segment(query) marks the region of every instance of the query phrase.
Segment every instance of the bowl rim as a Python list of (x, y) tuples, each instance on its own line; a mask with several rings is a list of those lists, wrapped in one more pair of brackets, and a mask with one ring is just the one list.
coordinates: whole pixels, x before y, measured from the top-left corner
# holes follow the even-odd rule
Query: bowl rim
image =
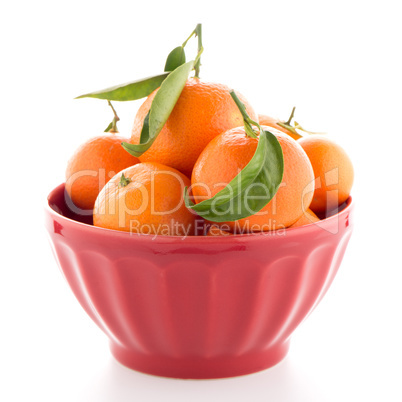
[(45, 205), (45, 212), (54, 219), (63, 222), (66, 226), (80, 230), (86, 231), (89, 233), (108, 236), (116, 238), (132, 238), (134, 242), (140, 239), (145, 241), (149, 240), (153, 242), (156, 240), (169, 243), (180, 240), (180, 242), (190, 243), (207, 242), (216, 243), (217, 239), (220, 241), (234, 241), (238, 240), (245, 241), (252, 241), (252, 239), (285, 237), (282, 234), (285, 230), (286, 238), (316, 232), (323, 229), (329, 229), (334, 220), (345, 218), (354, 208), (354, 202), (351, 195), (345, 202), (346, 206), (340, 211), (335, 214), (323, 219), (318, 222), (313, 222), (309, 224), (297, 227), (290, 227), (277, 231), (246, 233), (248, 234), (236, 234), (228, 236), (176, 236), (148, 234), (139, 234), (99, 227), (81, 222), (65, 216), (53, 209), (50, 204), (52, 196), (59, 191), (64, 191), (65, 183), (61, 183), (48, 193)]

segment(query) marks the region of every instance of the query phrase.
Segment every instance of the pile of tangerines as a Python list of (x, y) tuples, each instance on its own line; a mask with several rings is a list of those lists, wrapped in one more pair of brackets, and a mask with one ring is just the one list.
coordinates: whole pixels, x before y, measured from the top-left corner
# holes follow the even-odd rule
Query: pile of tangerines
[[(225, 235), (275, 231), (316, 222), (337, 210), (348, 199), (353, 182), (353, 168), (350, 159), (342, 147), (326, 136), (307, 132), (297, 123), (292, 124), (294, 109), (287, 122), (256, 113), (245, 97), (222, 84), (205, 82), (199, 78), (200, 58), (202, 52), (201, 25), (197, 26), (188, 39), (169, 54), (163, 74), (80, 96), (107, 100), (114, 111), (114, 118), (104, 134), (91, 139), (81, 145), (69, 160), (66, 172), (66, 192), (77, 209), (93, 212), (93, 224), (100, 227), (134, 233), (177, 236), (200, 235)], [(110, 101), (127, 101), (146, 98), (136, 113), (130, 139), (119, 136), (117, 129), (118, 117)], [(188, 40), (193, 36), (198, 38), (198, 53), (195, 59), (187, 62), (184, 50)]]

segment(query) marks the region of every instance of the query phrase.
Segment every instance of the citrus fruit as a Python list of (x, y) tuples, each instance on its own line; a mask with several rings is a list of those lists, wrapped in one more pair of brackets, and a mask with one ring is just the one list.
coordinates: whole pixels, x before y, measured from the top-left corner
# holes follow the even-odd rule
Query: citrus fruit
[(311, 209), (307, 209), (303, 215), (292, 225), (290, 226), (291, 228), (296, 227), (303, 226), (320, 221), (320, 220), (317, 216)]
[(278, 124), (279, 123), (284, 123), (284, 121), (262, 114), (258, 114), (259, 124), (262, 125), (274, 128), (283, 132), (291, 137), (296, 140), (297, 140), (302, 137), (300, 135), (285, 128)]
[[(190, 78), (186, 83), (177, 102), (166, 123), (153, 144), (139, 159), (143, 162), (155, 161), (175, 168), (190, 177), (194, 165), (199, 155), (208, 143), (216, 136), (232, 128), (243, 124), (242, 116), (236, 105), (229, 94), (229, 88), (222, 84), (205, 82), (197, 78)], [(135, 144), (139, 143), (144, 120), (151, 106), (157, 90), (150, 95), (140, 107), (135, 118), (132, 131), (131, 143)], [(239, 98), (246, 106), (247, 111), (251, 118), (257, 119), (255, 112), (244, 97), (238, 93)]]
[(315, 213), (323, 213), (334, 209), (347, 200), (350, 194), (354, 178), (354, 172), (352, 162), (344, 149), (332, 140), (324, 136), (316, 135), (311, 135), (302, 138), (297, 142), (303, 147), (311, 162), (316, 180), (314, 195), (310, 207)]
[(93, 209), (96, 198), (98, 194), (105, 184), (118, 172), (123, 169), (133, 165), (139, 163), (139, 159), (129, 154), (120, 144), (128, 139), (115, 134), (108, 134), (95, 137), (88, 140), (79, 147), (68, 161), (66, 171), (66, 189), (71, 199), (77, 208), (86, 210)]
[[(284, 159), (284, 172), (282, 182), (276, 194), (268, 204), (260, 211), (250, 217), (231, 222), (225, 222), (230, 228), (233, 233), (275, 230), (290, 226), (298, 220), (309, 206), (313, 195), (314, 176), (310, 161), (298, 142), (282, 132), (269, 127), (264, 127), (276, 136), (282, 148)], [(247, 136), (243, 127), (239, 127), (227, 131), (213, 139), (206, 147), (199, 157), (194, 167), (191, 180), (192, 184), (191, 190), (196, 203), (211, 198), (228, 184), (248, 163), (253, 156), (257, 146), (258, 140)]]
[(177, 236), (194, 235), (196, 216), (185, 207), (183, 200), (184, 187), (190, 185), (190, 180), (180, 172), (170, 167), (157, 163), (140, 163), (123, 170), (114, 176), (100, 192), (95, 204), (93, 220), (95, 226), (111, 229), (126, 231), (136, 234), (151, 234)]

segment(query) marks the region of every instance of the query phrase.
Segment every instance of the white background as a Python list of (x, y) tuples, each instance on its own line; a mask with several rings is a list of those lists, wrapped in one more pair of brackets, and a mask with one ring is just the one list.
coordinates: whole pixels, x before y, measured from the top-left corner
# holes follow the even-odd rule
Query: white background
[[(402, 276), (401, 249), (401, 71), (400, 43), (402, 34), (398, 1), (326, 1), (164, 2), (64, 1), (7, 1), (1, 7), (1, 94), (1, 205), (0, 338), (0, 401), (176, 401), (320, 401), (401, 401)], [(353, 193), (356, 204), (356, 227), (338, 275), (325, 298), (315, 311), (294, 333), (289, 354), (282, 363), (261, 373), (232, 379), (208, 381), (182, 381), (147, 376), (122, 367), (110, 355), (106, 338), (90, 320), (79, 306), (57, 268), (45, 235), (42, 212), (47, 193), (64, 179), (64, 170), (68, 157), (81, 142), (102, 132), (112, 117), (105, 101), (72, 99), (80, 94), (139, 78), (162, 71), (166, 55), (174, 47), (182, 43), (198, 22), (203, 23), (202, 79), (228, 84), (243, 93), (258, 112), (287, 118), (292, 106), (297, 105), (296, 120), (313, 131), (326, 131), (348, 151), (355, 165), (356, 177)], [(115, 105), (121, 117), (120, 132), (128, 136), (139, 101)]]

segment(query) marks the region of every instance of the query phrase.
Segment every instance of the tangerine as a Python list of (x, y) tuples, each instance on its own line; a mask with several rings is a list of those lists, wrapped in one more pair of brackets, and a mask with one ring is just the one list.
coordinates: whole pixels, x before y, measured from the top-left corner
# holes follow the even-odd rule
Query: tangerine
[[(190, 177), (194, 165), (198, 157), (207, 144), (216, 136), (232, 128), (243, 124), (243, 118), (235, 103), (230, 96), (229, 89), (226, 85), (214, 83), (205, 82), (196, 77), (188, 79), (174, 108), (164, 126), (153, 144), (139, 159), (143, 162), (158, 162), (175, 168)], [(156, 89), (140, 107), (135, 118), (130, 142), (134, 144), (139, 143), (144, 120), (151, 106), (152, 101), (157, 91)], [(238, 94), (241, 101), (245, 104), (247, 112), (252, 119), (257, 119), (257, 115), (244, 97)]]
[(67, 163), (66, 174), (66, 190), (74, 204), (78, 208), (85, 210), (93, 209), (95, 201), (99, 192), (112, 176), (123, 169), (133, 165), (139, 163), (139, 159), (129, 154), (120, 144), (128, 139), (115, 134), (105, 134), (89, 139), (77, 149)]
[[(264, 127), (276, 136), (282, 148), (284, 160), (284, 170), (282, 182), (276, 194), (268, 204), (257, 213), (246, 218), (231, 222), (225, 222), (230, 228), (232, 232), (241, 233), (248, 232), (274, 230), (288, 227), (297, 221), (309, 206), (313, 196), (314, 175), (310, 161), (298, 142), (282, 132), (269, 127)], [(209, 143), (199, 157), (194, 167), (191, 180), (192, 184), (191, 189), (196, 203), (211, 198), (228, 184), (249, 162), (256, 150), (258, 139), (247, 136), (243, 127), (238, 127), (220, 134)]]
[(310, 207), (316, 214), (325, 213), (336, 208), (348, 199), (354, 180), (354, 171), (352, 163), (345, 150), (339, 145), (332, 140), (324, 136), (318, 135), (311, 135), (301, 138), (298, 142), (304, 150), (309, 158), (314, 171), (315, 181), (315, 189), (313, 198)]
[(95, 205), (93, 219), (95, 226), (141, 234), (149, 234), (179, 236), (194, 235), (196, 223), (196, 216), (185, 207), (183, 196), (184, 187), (190, 185), (190, 180), (180, 172), (170, 167), (157, 163), (140, 163), (123, 170), (114, 176), (101, 191), (98, 196)]

